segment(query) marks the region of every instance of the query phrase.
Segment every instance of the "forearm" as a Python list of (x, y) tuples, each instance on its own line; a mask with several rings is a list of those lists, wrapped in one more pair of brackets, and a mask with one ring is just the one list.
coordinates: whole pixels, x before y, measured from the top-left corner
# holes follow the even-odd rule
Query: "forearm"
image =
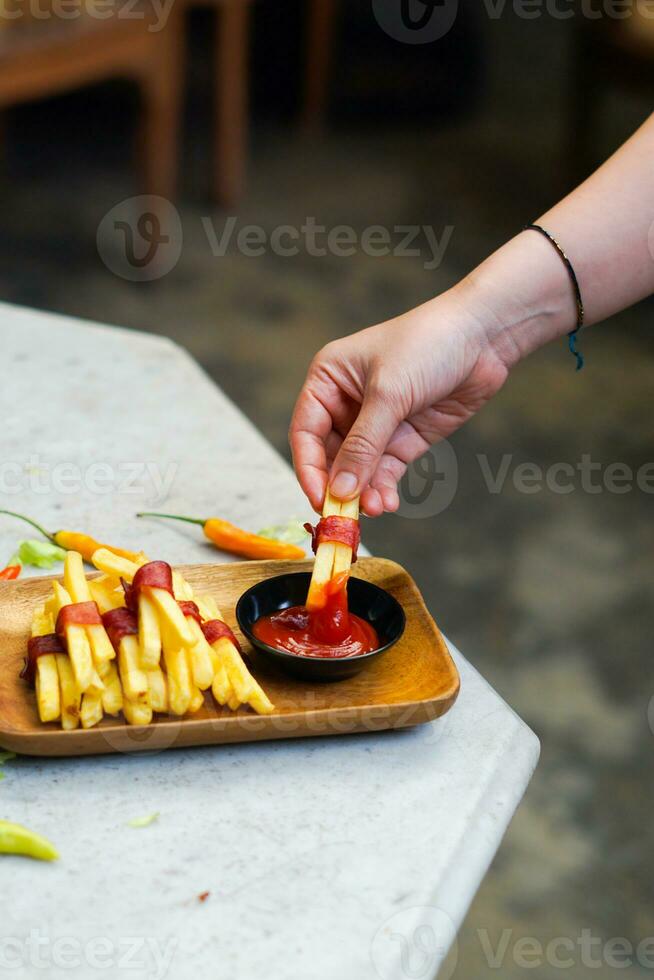
[[(654, 240), (654, 116), (612, 157), (583, 184), (537, 220), (559, 242), (571, 260), (579, 282), (584, 304), (586, 325), (591, 325), (626, 307), (654, 291), (654, 256), (651, 251)], [(565, 266), (549, 241), (534, 231), (524, 231), (502, 247), (453, 290), (484, 324), (489, 337), (509, 366), (544, 343), (570, 332), (576, 326), (577, 310), (572, 284)]]

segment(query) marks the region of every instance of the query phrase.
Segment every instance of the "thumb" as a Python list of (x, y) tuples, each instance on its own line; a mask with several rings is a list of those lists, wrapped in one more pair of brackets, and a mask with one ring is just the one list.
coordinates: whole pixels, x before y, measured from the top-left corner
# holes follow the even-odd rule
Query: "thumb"
[(388, 398), (374, 393), (365, 396), (358, 416), (345, 439), (333, 463), (330, 478), (330, 489), (334, 496), (341, 499), (348, 499), (359, 495), (369, 483), (386, 448), (400, 421)]

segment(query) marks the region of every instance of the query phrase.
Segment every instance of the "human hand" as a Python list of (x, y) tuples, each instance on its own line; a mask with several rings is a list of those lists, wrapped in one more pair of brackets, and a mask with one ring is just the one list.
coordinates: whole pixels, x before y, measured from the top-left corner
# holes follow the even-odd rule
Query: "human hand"
[(459, 287), (404, 315), (326, 345), (314, 358), (295, 408), (289, 435), (297, 476), (314, 509), (320, 511), (328, 481), (334, 496), (347, 500), (361, 494), (361, 508), (371, 517), (399, 509), (398, 484), (408, 466), (433, 444), (453, 433), (498, 391), (508, 374), (508, 364), (482, 320), (465, 300), (465, 287)]

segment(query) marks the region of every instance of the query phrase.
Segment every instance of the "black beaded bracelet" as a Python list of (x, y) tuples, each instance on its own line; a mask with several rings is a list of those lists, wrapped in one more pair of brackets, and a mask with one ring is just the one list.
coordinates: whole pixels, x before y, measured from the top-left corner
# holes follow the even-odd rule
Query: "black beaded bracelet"
[(575, 327), (568, 335), (568, 344), (570, 352), (576, 357), (577, 364), (576, 371), (582, 370), (584, 364), (584, 357), (578, 350), (576, 345), (578, 332), (582, 329), (584, 322), (584, 306), (578, 280), (571, 262), (564, 250), (552, 235), (540, 225), (534, 224), (527, 224), (524, 229), (538, 232), (548, 239), (562, 260), (569, 274), (574, 290), (577, 308), (577, 323)]

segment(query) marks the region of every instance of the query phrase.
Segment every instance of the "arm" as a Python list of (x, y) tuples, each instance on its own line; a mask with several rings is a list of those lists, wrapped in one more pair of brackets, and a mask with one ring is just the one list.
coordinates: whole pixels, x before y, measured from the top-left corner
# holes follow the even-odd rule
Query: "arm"
[[(314, 359), (295, 408), (289, 436), (299, 480), (315, 509), (321, 506), (328, 480), (335, 496), (349, 499), (361, 493), (362, 508), (371, 516), (399, 507), (397, 485), (408, 465), (435, 442), (450, 435), (498, 391), (517, 362), (532, 351), (575, 328), (577, 315), (573, 289), (566, 269), (550, 242), (534, 231), (524, 231), (501, 248), (452, 289), (403, 316), (329, 344)], [(573, 263), (585, 305), (587, 326), (597, 322), (654, 292), (654, 115), (605, 165), (537, 221), (559, 241)]]

